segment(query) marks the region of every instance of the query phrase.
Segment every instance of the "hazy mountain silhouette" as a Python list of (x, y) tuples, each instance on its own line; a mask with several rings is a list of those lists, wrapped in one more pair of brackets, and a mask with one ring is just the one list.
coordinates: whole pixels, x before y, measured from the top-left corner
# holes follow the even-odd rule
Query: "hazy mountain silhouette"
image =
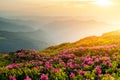
[(24, 48), (25, 49), (43, 49), (49, 46), (50, 46), (50, 45), (52, 42), (52, 40), (46, 32), (40, 29), (38, 30), (33, 30), (35, 29), (28, 25), (33, 24), (28, 21), (25, 21), (25, 22), (22, 20), (2, 18), (0, 16), (0, 46), (1, 44), (0, 48), (0, 52), (7, 52), (16, 51), (16, 50)]
[(4, 31), (15, 32), (20, 32), (20, 31), (24, 32), (33, 31), (34, 29), (26, 24), (24, 23), (22, 22), (24, 21), (10, 19), (2, 18), (0, 16), (0, 31)]
[[(15, 51), (21, 49), (43, 49), (51, 45), (52, 41), (51, 40), (49, 36), (48, 38), (48, 35), (42, 31), (42, 33), (39, 29), (39, 31), (29, 32), (12, 32), (4, 31), (0, 31), (0, 46), (1, 44), (0, 48), (0, 52), (8, 52)], [(39, 33), (37, 36), (36, 33)]]
[(95, 35), (93, 34), (98, 35), (100, 35), (105, 32), (113, 30), (115, 29), (113, 29), (115, 25), (104, 22), (93, 20), (87, 20), (71, 19), (67, 19), (65, 20), (56, 20), (52, 22), (47, 24), (44, 26), (48, 31), (46, 32), (51, 33), (52, 33), (52, 35), (54, 38), (57, 44), (58, 43), (70, 41), (74, 41), (80, 38), (82, 38), (86, 36)]

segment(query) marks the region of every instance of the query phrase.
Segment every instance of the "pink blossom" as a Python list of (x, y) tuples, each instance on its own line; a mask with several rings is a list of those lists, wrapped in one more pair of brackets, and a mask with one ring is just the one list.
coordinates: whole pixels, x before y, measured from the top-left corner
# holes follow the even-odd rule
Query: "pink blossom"
[(69, 52), (69, 49), (67, 49), (63, 51), (63, 54), (65, 54)]
[(59, 72), (60, 69), (59, 68), (55, 68), (54, 70), (54, 74), (55, 73)]
[(75, 74), (74, 73), (70, 73), (70, 77), (73, 78), (75, 77)]
[(11, 64), (5, 67), (8, 69), (15, 68), (16, 68), (20, 66), (20, 64), (12, 63), (14, 64)]
[(31, 50), (32, 53), (36, 53), (36, 50)]
[(96, 66), (95, 69), (97, 73), (97, 74), (101, 74), (101, 70), (100, 66)]
[(50, 59), (49, 62), (53, 62), (53, 59)]
[(13, 76), (9, 76), (9, 80), (15, 80), (17, 79)]
[(101, 60), (99, 58), (95, 58), (95, 61), (98, 62)]
[(67, 67), (72, 68), (73, 68), (73, 66), (72, 62), (68, 62), (70, 63), (67, 63)]
[(65, 56), (70, 59), (74, 57), (76, 55), (72, 54), (68, 54), (70, 55)]
[(72, 70), (75, 72), (78, 72), (78, 70), (76, 69)]
[(25, 77), (27, 78), (23, 80), (33, 80), (28, 76)]
[(89, 66), (90, 65), (93, 65), (95, 63), (92, 61), (88, 61)]
[(98, 78), (102, 77), (101, 76), (101, 74), (98, 74)]
[(76, 64), (73, 66), (78, 67), (79, 67), (79, 64)]
[(43, 74), (42, 74), (40, 78), (42, 80), (49, 80), (47, 75)]
[(111, 67), (112, 67), (112, 63), (108, 63), (108, 66)]
[(52, 63), (51, 65), (48, 61), (45, 63), (45, 67), (48, 69), (50, 69), (52, 67)]
[(87, 73), (84, 71), (79, 70), (81, 71), (78, 72), (82, 75), (85, 75)]
[(41, 61), (37, 61), (37, 64), (41, 64), (40, 65), (44, 63)]
[(87, 67), (88, 65), (87, 64), (83, 64), (83, 67)]
[(36, 67), (32, 67), (34, 68), (32, 69), (39, 70), (39, 66), (34, 66)]

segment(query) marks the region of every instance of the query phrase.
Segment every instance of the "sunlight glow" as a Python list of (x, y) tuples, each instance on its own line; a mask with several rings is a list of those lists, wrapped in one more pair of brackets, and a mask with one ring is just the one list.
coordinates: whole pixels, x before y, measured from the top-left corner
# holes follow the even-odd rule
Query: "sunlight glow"
[(94, 3), (94, 4), (102, 6), (108, 6), (112, 5), (112, 2), (109, 0), (96, 0)]

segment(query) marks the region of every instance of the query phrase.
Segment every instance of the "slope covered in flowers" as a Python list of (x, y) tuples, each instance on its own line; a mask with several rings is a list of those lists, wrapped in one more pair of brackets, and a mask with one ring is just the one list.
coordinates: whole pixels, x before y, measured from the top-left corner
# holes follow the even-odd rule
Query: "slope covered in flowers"
[(1, 54), (0, 57), (0, 80), (120, 80), (120, 41), (119, 36), (120, 38), (119, 32), (111, 32), (104, 35), (100, 37), (88, 37), (74, 43), (67, 43), (56, 46), (53, 46), (46, 49), (42, 51), (32, 50), (19, 50), (15, 52), (11, 53)]

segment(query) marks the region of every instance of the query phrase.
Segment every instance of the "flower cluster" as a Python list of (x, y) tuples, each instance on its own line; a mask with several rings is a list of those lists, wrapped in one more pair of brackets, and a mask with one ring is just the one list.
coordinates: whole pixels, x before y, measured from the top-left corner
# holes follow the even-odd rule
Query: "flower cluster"
[(11, 64), (5, 67), (8, 69), (15, 68), (17, 68), (21, 66), (21, 64), (12, 63), (14, 64)]
[(120, 74), (120, 55), (117, 48), (117, 50), (113, 49), (117, 46), (116, 45), (112, 45), (110, 46), (106, 46), (88, 47), (81, 47), (69, 49), (66, 49), (61, 51), (57, 54), (47, 53), (43, 53), (38, 51), (32, 50), (25, 50), (19, 51), (15, 53), (10, 57), (13, 58), (10, 63), (11, 64), (7, 64), (4, 68), (4, 66), (0, 66), (0, 80), (8, 80), (6, 79), (13, 80), (101, 80), (107, 77), (111, 78), (111, 77), (117, 80), (119, 80), (120, 75), (116, 75), (119, 74)]

